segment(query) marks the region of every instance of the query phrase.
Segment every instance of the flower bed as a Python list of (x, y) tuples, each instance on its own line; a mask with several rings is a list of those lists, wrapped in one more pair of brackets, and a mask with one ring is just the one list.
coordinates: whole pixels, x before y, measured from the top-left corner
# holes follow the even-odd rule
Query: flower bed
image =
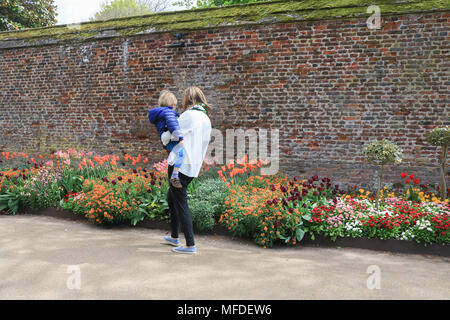
[[(233, 235), (251, 239), (260, 246), (268, 247), (278, 244), (297, 244), (305, 238), (313, 240), (318, 237), (334, 240), (349, 238), (414, 241), (423, 244), (449, 244), (450, 210), (448, 199), (442, 202), (429, 186), (419, 185), (420, 179), (402, 174), (402, 178), (408, 178), (406, 189), (396, 190), (382, 189), (378, 210), (371, 192), (355, 187), (343, 192), (327, 178), (312, 177), (308, 179), (290, 178), (283, 175), (261, 176), (258, 172), (267, 162), (253, 160), (249, 161), (245, 156), (242, 161), (231, 162), (220, 167), (206, 166), (200, 179), (195, 179), (188, 189), (190, 207), (196, 229), (202, 231), (212, 230), (216, 224), (222, 226)], [(167, 178), (167, 163), (148, 164), (148, 158), (110, 155), (101, 156), (69, 149), (65, 152), (59, 151), (46, 157), (40, 156), (33, 158), (21, 153), (2, 153), (0, 165), (0, 214), (14, 214), (26, 208), (37, 210), (57, 206), (70, 211), (94, 224), (137, 224), (143, 221), (168, 221), (166, 196), (168, 185)]]

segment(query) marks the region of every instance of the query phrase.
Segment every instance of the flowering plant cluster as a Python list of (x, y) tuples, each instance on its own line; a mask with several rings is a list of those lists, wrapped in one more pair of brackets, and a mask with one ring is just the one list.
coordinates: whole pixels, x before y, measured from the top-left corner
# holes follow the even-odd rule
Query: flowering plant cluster
[[(83, 182), (81, 191), (76, 193), (69, 193), (60, 203), (61, 207), (82, 214), (90, 221), (96, 224), (130, 221), (134, 225), (145, 218), (153, 219), (157, 217), (164, 218), (164, 212), (167, 207), (165, 200), (165, 195), (167, 192), (168, 184), (161, 172), (154, 170), (149, 171), (146, 167), (137, 169), (114, 169), (108, 173), (105, 177), (89, 179), (82, 176), (80, 178)], [(162, 164), (158, 164), (158, 169)]]
[[(308, 230), (307, 221), (311, 219), (311, 209), (323, 203), (328, 203), (327, 199), (342, 193), (338, 186), (332, 186), (329, 178), (320, 179), (316, 175), (307, 180), (300, 180), (296, 177), (291, 179), (281, 175), (270, 177), (259, 176), (254, 174), (249, 176), (244, 180), (235, 179), (237, 174), (246, 174), (249, 168), (254, 172), (251, 162), (245, 157), (242, 161), (232, 162), (226, 167), (222, 167), (218, 174), (226, 181), (226, 176), (231, 179), (228, 185), (231, 193), (225, 200), (225, 211), (218, 221), (225, 226), (235, 235), (249, 237), (262, 246), (271, 246), (278, 241), (294, 244), (302, 240)], [(260, 168), (263, 162), (257, 162), (255, 167)]]
[(335, 239), (339, 237), (360, 237), (386, 239), (413, 240), (420, 243), (450, 243), (449, 229), (450, 225), (450, 206), (434, 202), (420, 203), (405, 200), (395, 197), (387, 198), (385, 206), (376, 210), (372, 201), (363, 200), (344, 195), (338, 199), (335, 203), (331, 203), (314, 208), (310, 222), (309, 230), (313, 233), (324, 235)]
[[(421, 184), (416, 174), (400, 173), (406, 188), (402, 190), (392, 189), (386, 186), (374, 193), (356, 186), (345, 191), (332, 183), (330, 178), (314, 176), (304, 179), (282, 175), (262, 176), (259, 171), (269, 162), (261, 160), (249, 160), (245, 155), (242, 160), (233, 161), (217, 166), (214, 162), (208, 163), (203, 175), (191, 183), (188, 189), (188, 197), (194, 224), (200, 230), (211, 230), (215, 224), (223, 225), (236, 236), (251, 238), (259, 245), (268, 247), (278, 243), (295, 244), (308, 235), (313, 238), (318, 234), (335, 239), (339, 237), (355, 237), (408, 240), (426, 244), (431, 243), (449, 244), (450, 210), (449, 200), (438, 198), (432, 187)], [(62, 208), (83, 216), (92, 223), (97, 225), (127, 222), (133, 225), (144, 219), (168, 219), (168, 209), (166, 198), (168, 188), (167, 173), (168, 165), (166, 161), (148, 165), (148, 158), (131, 156), (101, 155), (69, 149), (65, 151), (59, 151), (46, 157), (42, 156), (30, 157), (23, 153), (2, 153), (0, 159), (0, 214), (16, 214), (21, 207), (42, 208), (58, 205)]]

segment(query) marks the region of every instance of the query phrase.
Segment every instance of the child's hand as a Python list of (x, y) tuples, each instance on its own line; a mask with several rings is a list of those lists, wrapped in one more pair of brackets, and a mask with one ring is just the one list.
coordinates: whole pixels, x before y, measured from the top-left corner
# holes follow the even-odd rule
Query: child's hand
[(179, 145), (182, 146), (183, 146), (183, 140), (181, 140), (180, 142), (179, 140)]

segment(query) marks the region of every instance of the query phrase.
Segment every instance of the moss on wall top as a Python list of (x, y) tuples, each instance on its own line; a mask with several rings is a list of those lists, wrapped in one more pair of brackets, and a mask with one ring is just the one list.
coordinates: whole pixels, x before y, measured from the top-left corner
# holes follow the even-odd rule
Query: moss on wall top
[(14, 47), (53, 44), (65, 41), (72, 41), (123, 36), (132, 36), (141, 34), (224, 27), (256, 24), (313, 20), (366, 17), (368, 16), (367, 7), (373, 4), (380, 6), (382, 15), (404, 14), (417, 12), (450, 11), (450, 0), (311, 0), (283, 1), (261, 2), (244, 5), (170, 12), (102, 21), (87, 22), (78, 24), (64, 25), (7, 32), (0, 32), (0, 49)]

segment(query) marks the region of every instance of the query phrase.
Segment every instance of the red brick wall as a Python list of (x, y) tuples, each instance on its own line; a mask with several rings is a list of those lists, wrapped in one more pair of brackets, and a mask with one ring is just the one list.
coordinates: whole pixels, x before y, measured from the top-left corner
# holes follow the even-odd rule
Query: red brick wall
[(384, 17), (382, 30), (368, 30), (364, 20), (324, 21), (191, 31), (185, 36), (186, 48), (169, 48), (168, 45), (177, 41), (173, 34), (154, 34), (64, 45), (0, 50), (0, 122), (2, 129), (0, 149), (35, 151), (55, 150), (67, 146), (92, 149), (101, 152), (143, 154), (159, 160), (162, 155), (156, 134), (147, 119), (147, 110), (156, 105), (159, 91), (164, 88), (174, 90), (181, 101), (182, 89), (190, 85), (201, 86), (215, 108), (211, 118), (213, 127), (224, 131), (228, 128), (279, 128), (282, 170), (291, 174), (329, 176), (337, 182), (369, 186), (374, 182), (374, 167), (364, 163), (361, 150), (370, 140), (386, 138), (398, 143), (404, 149), (404, 161), (402, 165), (389, 168), (385, 175), (388, 182), (398, 182), (397, 174), (402, 171), (414, 173), (425, 182), (438, 183), (437, 155), (439, 150), (426, 144), (424, 134), (435, 126), (450, 125), (450, 58), (450, 13), (435, 13)]

